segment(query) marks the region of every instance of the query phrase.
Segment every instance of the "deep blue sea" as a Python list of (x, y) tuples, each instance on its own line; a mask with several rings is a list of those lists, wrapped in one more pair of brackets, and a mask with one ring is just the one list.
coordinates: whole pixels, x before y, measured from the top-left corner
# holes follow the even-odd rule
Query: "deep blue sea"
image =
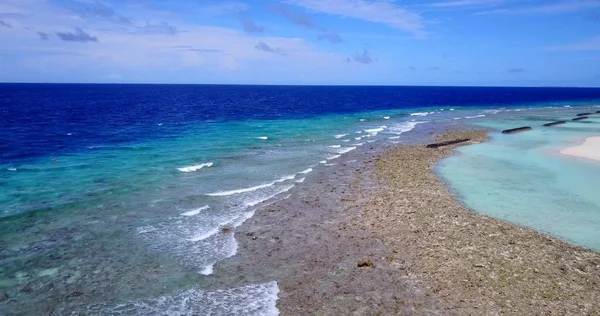
[[(6, 292), (9, 299), (0, 302), (0, 315), (47, 314), (49, 304), (58, 316), (72, 311), (88, 314), (126, 313), (140, 315), (151, 313), (174, 315), (209, 314), (276, 315), (277, 283), (249, 284), (241, 288), (210, 292), (202, 289), (203, 277), (212, 273), (213, 264), (236, 254), (235, 228), (253, 215), (253, 207), (270, 200), (284, 198), (315, 169), (344, 159), (346, 154), (366, 144), (398, 143), (419, 124), (441, 125), (489, 119), (503, 111), (577, 108), (596, 104), (600, 98), (600, 89), (582, 88), (533, 88), (284, 86), (45, 84), (0, 84), (0, 294)], [(83, 290), (86, 294), (66, 300), (64, 294)]]

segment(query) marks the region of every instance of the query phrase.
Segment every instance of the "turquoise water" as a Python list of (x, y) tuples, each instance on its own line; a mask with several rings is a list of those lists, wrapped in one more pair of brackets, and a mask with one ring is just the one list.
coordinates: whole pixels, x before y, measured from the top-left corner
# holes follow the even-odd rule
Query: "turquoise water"
[[(161, 311), (169, 307), (160, 303), (165, 295), (174, 304), (183, 299), (180, 292), (191, 291), (202, 310), (234, 311), (252, 305), (244, 301), (251, 301), (264, 310), (273, 310), (276, 283), (251, 285), (233, 290), (229, 296), (202, 290), (203, 277), (212, 273), (213, 264), (237, 253), (237, 244), (233, 233), (221, 233), (222, 228), (234, 229), (252, 216), (254, 207), (265, 201), (283, 198), (315, 169), (344, 160), (344, 155), (369, 143), (397, 141), (402, 134), (411, 130), (423, 116), (411, 116), (407, 112), (390, 110), (341, 115), (326, 115), (307, 119), (231, 121), (202, 124), (168, 137), (121, 144), (93, 144), (83, 151), (1, 165), (0, 215), (3, 223), (0, 227), (0, 258), (3, 264), (0, 270), (0, 292), (5, 291), (16, 301), (27, 301), (30, 305), (21, 307), (24, 313), (40, 310), (48, 301), (59, 300), (61, 294), (84, 290), (86, 294), (80, 305), (71, 306), (75, 312), (90, 308), (97, 314), (113, 313), (119, 302), (133, 302), (138, 315), (150, 310)], [(40, 290), (49, 286), (55, 288), (51, 293)], [(65, 133), (64, 137), (78, 137), (77, 133)], [(156, 129), (168, 128), (165, 124), (156, 124)], [(222, 299), (211, 305), (212, 296)], [(145, 304), (153, 300), (156, 306)], [(31, 287), (39, 290), (21, 290)]]
[[(0, 235), (0, 315), (206, 315), (277, 315), (278, 281), (260, 278), (264, 284), (252, 284), (242, 281), (257, 278), (234, 271), (213, 270), (214, 264), (237, 254), (236, 229), (264, 204), (294, 197), (301, 190), (315, 191), (310, 184), (334, 165), (358, 159), (354, 154), (389, 144), (421, 142), (433, 133), (483, 120), (524, 120), (540, 119), (562, 109), (541, 109), (547, 106), (566, 106), (569, 99), (581, 106), (600, 97), (600, 89), (540, 88), (406, 87), (307, 87), (263, 86), (0, 84)], [(232, 288), (219, 287), (214, 280), (233, 279)]]
[[(558, 109), (532, 109), (508, 113), (499, 113), (494, 120), (481, 120), (477, 125), (495, 130), (489, 142), (460, 148), (458, 154), (443, 161), (438, 165), (437, 171), (450, 185), (465, 205), (480, 213), (526, 226), (581, 246), (600, 250), (600, 162), (581, 159), (560, 154), (560, 149), (579, 144), (587, 137), (600, 135), (600, 114), (593, 115), (590, 120), (575, 122), (570, 121), (566, 124), (552, 127), (541, 127), (544, 123), (559, 119), (569, 120), (577, 113), (586, 112), (586, 109), (556, 108)], [(497, 131), (521, 126), (532, 126), (534, 130), (518, 134), (504, 135)], [(599, 108), (593, 107), (594, 112)]]
[[(476, 123), (493, 128), (542, 122), (577, 110), (562, 108), (541, 109), (539, 105), (534, 110), (464, 109), (456, 107), (374, 111), (350, 114), (330, 114), (310, 118), (209, 122), (178, 128), (165, 123), (156, 123), (152, 131), (157, 137), (128, 142), (91, 144), (84, 150), (0, 164), (0, 216), (2, 220), (0, 227), (0, 292), (10, 293), (10, 305), (0, 305), (0, 313), (29, 314), (44, 311), (49, 302), (63, 302), (65, 293), (83, 291), (85, 295), (57, 305), (62, 314), (73, 312), (95, 315), (129, 312), (138, 315), (168, 311), (184, 315), (196, 310), (244, 314), (274, 314), (278, 290), (276, 282), (247, 285), (239, 288), (208, 291), (203, 286), (214, 264), (236, 254), (235, 228), (253, 215), (255, 208), (264, 202), (287, 198), (301, 182), (309, 181), (312, 171), (349, 159), (347, 154), (371, 144), (380, 145), (404, 142), (412, 138), (413, 129), (420, 124), (428, 132), (416, 137), (423, 140), (430, 132), (450, 126)], [(463, 148), (464, 153), (447, 161), (441, 169), (458, 172), (445, 174), (467, 203), (473, 190), (463, 185), (471, 184), (481, 191), (496, 176), (491, 170), (509, 162), (501, 162), (507, 147), (515, 153), (532, 155), (524, 164), (535, 165), (542, 156), (562, 161), (555, 166), (546, 159), (547, 169), (571, 168), (561, 181), (571, 181), (582, 187), (575, 191), (591, 199), (571, 198), (578, 208), (568, 207), (569, 220), (586, 221), (587, 205), (600, 205), (593, 195), (592, 169), (597, 171), (595, 164), (556, 155), (554, 139), (550, 142), (536, 131), (504, 138), (500, 135), (492, 142), (479, 155), (499, 154), (498, 160), (477, 158), (477, 146)], [(589, 121), (538, 132), (555, 133), (562, 143), (576, 142), (583, 136), (597, 131), (597, 122)], [(479, 179), (469, 176), (462, 160), (469, 158), (478, 164), (467, 163), (469, 168), (480, 167)], [(543, 183), (544, 172), (531, 167), (530, 176)], [(521, 185), (518, 176), (503, 180), (506, 187)], [(65, 130), (61, 138), (80, 137), (78, 133)], [(589, 223), (571, 222), (578, 232)], [(568, 200), (563, 191), (550, 191), (555, 195)], [(548, 192), (539, 191), (539, 198), (546, 197)], [(566, 190), (561, 183), (553, 190)], [(532, 137), (516, 143), (517, 137)], [(222, 233), (223, 228), (230, 228), (232, 233)], [(505, 202), (503, 196), (494, 199)]]

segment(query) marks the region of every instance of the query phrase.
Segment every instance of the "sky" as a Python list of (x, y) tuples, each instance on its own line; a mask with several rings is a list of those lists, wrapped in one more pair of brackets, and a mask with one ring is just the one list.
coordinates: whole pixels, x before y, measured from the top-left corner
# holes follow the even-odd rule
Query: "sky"
[(0, 0), (0, 82), (147, 83), (342, 85), (550, 86), (600, 86), (600, 0), (269, 0), (223, 1), (205, 0)]

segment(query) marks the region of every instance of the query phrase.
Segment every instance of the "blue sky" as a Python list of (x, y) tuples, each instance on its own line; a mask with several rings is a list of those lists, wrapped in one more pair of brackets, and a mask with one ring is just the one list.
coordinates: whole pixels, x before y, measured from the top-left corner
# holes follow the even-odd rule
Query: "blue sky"
[(0, 0), (0, 82), (92, 82), (173, 83), (429, 85), (566, 86), (600, 86), (600, 0), (396, 0), (268, 0), (226, 1), (198, 0), (163, 1), (151, 0)]

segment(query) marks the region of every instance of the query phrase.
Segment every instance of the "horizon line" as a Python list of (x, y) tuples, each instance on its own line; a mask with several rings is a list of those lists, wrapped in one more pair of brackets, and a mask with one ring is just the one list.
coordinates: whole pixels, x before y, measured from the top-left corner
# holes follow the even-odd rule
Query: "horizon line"
[(6, 82), (0, 81), (0, 85), (24, 85), (28, 84), (51, 85), (174, 85), (189, 86), (193, 85), (202, 86), (262, 86), (285, 87), (429, 87), (452, 88), (568, 88), (572, 89), (576, 88), (589, 89), (600, 89), (600, 86), (555, 86), (551, 85), (533, 86), (518, 86), (484, 85), (416, 85), (404, 84), (400, 85), (394, 84), (270, 84), (248, 83), (173, 83), (131, 82)]

